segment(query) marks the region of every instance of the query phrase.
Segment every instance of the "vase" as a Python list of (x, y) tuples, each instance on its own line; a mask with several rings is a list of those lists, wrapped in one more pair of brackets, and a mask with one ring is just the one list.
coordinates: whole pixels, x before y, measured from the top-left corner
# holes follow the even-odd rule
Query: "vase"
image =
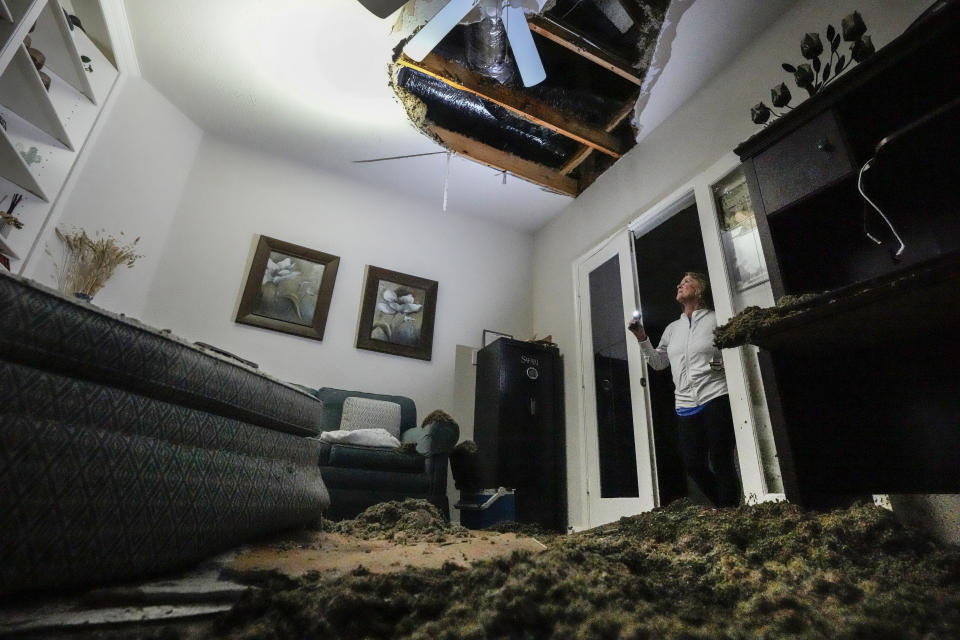
[(86, 302), (91, 302), (93, 296), (87, 293), (83, 292), (75, 292), (73, 296)]

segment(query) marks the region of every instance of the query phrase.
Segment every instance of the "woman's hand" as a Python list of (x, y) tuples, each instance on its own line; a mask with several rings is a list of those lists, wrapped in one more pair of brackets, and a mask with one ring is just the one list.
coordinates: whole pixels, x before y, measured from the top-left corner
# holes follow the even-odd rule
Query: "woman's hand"
[(634, 320), (628, 324), (628, 330), (635, 335), (638, 341), (642, 341), (647, 339), (647, 335), (643, 326), (638, 320)]

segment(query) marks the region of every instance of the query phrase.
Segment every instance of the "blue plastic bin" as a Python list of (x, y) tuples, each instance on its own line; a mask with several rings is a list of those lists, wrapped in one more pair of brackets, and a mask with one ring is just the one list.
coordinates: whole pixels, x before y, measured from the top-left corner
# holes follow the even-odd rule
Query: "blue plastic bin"
[(471, 529), (485, 529), (504, 521), (514, 522), (516, 518), (516, 507), (514, 490), (501, 487), (497, 489), (487, 489), (474, 493), (461, 493), (461, 499), (453, 506), (460, 511), (460, 521), (462, 526)]

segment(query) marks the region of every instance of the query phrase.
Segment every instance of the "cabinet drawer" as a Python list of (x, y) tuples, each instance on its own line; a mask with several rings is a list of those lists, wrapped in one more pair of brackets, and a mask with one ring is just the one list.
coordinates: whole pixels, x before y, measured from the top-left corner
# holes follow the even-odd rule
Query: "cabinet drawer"
[(852, 172), (853, 168), (837, 122), (832, 111), (827, 110), (756, 157), (754, 163), (765, 211), (770, 214)]

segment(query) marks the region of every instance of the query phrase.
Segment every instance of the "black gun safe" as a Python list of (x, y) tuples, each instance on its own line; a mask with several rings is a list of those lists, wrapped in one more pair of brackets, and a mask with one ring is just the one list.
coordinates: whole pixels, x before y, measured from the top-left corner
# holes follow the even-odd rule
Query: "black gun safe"
[(556, 347), (501, 338), (477, 352), (474, 440), (478, 446), (482, 467), (481, 476), (484, 487), (505, 487), (515, 489), (516, 517), (519, 523), (538, 524), (550, 530), (564, 531), (567, 525), (565, 438), (562, 359)]

